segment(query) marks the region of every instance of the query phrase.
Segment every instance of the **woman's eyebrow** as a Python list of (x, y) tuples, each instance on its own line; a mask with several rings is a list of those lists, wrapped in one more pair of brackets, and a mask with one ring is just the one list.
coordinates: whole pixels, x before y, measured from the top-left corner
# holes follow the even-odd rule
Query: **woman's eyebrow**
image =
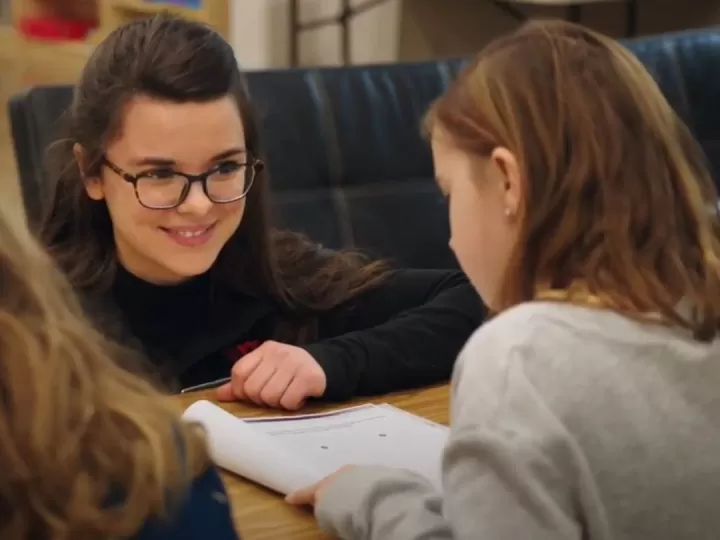
[(247, 150), (243, 147), (235, 147), (222, 152), (214, 156), (210, 161), (219, 161), (237, 155), (242, 154), (246, 154)]
[(130, 161), (131, 164), (137, 166), (142, 166), (146, 165), (155, 166), (171, 166), (175, 164), (175, 160), (168, 158), (150, 156), (134, 159)]
[[(131, 160), (131, 162), (134, 166), (151, 166), (168, 167), (176, 165), (177, 163), (174, 159), (165, 157), (149, 156)], [(233, 156), (247, 153), (247, 150), (243, 147), (235, 147), (224, 151), (212, 157), (209, 161), (220, 161)]]

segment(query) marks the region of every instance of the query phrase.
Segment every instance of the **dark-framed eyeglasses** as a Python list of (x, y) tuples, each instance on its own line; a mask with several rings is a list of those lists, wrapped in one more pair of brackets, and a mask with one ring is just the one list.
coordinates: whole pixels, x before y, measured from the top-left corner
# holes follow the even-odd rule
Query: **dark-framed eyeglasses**
[(180, 206), (188, 196), (193, 182), (200, 182), (207, 198), (215, 204), (224, 204), (234, 202), (244, 198), (250, 190), (258, 173), (264, 169), (264, 163), (260, 160), (249, 157), (245, 163), (233, 162), (229, 161), (215, 166), (203, 173), (195, 175), (184, 173), (168, 168), (162, 168), (137, 174), (128, 173), (104, 156), (102, 156), (102, 163), (123, 179), (133, 185), (136, 197), (141, 205), (149, 209), (170, 209)]

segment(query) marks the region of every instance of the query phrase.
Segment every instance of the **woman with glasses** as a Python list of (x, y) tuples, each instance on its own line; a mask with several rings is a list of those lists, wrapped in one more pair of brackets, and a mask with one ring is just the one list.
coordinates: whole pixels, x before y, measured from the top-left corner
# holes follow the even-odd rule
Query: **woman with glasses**
[(68, 112), (65, 136), (52, 147), (51, 171), (55, 179), (51, 210), (41, 229), (43, 240), (86, 302), (89, 313), (105, 332), (138, 344), (162, 374), (185, 389), (231, 379), (217, 389), (219, 399), (245, 399), (264, 406), (297, 409), (309, 398), (339, 400), (447, 381), (456, 356), (474, 328), (482, 322), (484, 309), (461, 272), (397, 270), (354, 253), (324, 251), (300, 234), (270, 229), (265, 210), (268, 194), (256, 127), (244, 83), (231, 47), (216, 33), (203, 25), (164, 15), (120, 26), (99, 45), (87, 63)]

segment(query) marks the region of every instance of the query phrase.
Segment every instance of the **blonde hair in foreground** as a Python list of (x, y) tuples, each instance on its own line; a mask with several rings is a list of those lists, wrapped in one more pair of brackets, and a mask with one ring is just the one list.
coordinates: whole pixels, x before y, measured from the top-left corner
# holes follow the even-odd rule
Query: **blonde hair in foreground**
[[(558, 21), (534, 21), (488, 45), (442, 97), (435, 102), (426, 118), (426, 129), (435, 137), (439, 133), (459, 149), (480, 156), (489, 156), (494, 148), (507, 147), (519, 159), (526, 185), (520, 239), (509, 264), (501, 294), (502, 309), (536, 298), (598, 305), (641, 318), (650, 313), (660, 314), (664, 322), (690, 329), (697, 339), (708, 340), (717, 335), (720, 319), (720, 272), (716, 192), (702, 153), (686, 126), (677, 116), (644, 66), (619, 43), (576, 24)], [(682, 299), (691, 309), (692, 317), (680, 316), (678, 304)]]
[(207, 458), (202, 439), (190, 427), (179, 424), (177, 411), (149, 384), (116, 366), (122, 352), (106, 341), (83, 318), (81, 308), (67, 282), (30, 235), (22, 217), (9, 213), (7, 197), (0, 198), (0, 464), (0, 539), (87, 540), (133, 536), (150, 515), (165, 515), (172, 510), (172, 494), (179, 494), (183, 484), (204, 470)]

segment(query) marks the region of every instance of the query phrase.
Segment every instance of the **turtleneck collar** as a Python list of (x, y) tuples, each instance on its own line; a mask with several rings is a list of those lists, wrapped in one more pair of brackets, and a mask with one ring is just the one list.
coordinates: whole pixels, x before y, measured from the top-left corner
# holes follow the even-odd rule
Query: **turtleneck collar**
[(208, 272), (174, 285), (160, 285), (151, 283), (136, 276), (118, 264), (113, 286), (113, 300), (124, 314), (126, 319), (133, 327), (151, 321), (153, 327), (162, 326), (173, 321), (176, 328), (180, 330), (176, 321), (185, 319), (193, 320), (210, 314), (213, 297), (213, 290), (211, 278)]
[(209, 271), (203, 274), (189, 278), (185, 281), (175, 284), (155, 284), (138, 277), (130, 272), (123, 266), (118, 263), (113, 287), (116, 294), (121, 294), (129, 293), (134, 296), (138, 295), (142, 296), (174, 298), (189, 295), (210, 296), (211, 290), (211, 280)]

